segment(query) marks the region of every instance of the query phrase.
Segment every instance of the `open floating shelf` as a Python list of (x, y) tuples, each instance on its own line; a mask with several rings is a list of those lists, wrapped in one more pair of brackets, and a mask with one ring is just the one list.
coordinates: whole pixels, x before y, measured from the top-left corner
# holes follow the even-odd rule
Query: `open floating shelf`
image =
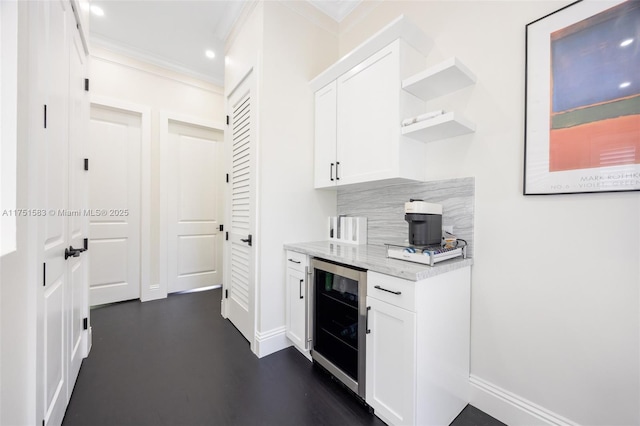
[(463, 64), (455, 57), (451, 58), (410, 77), (402, 81), (402, 88), (406, 91), (426, 101), (444, 95), (451, 93), (475, 83), (476, 79), (475, 75)]
[(442, 139), (445, 139), (470, 133), (475, 132), (475, 125), (464, 118), (457, 115), (453, 112), (451, 112), (426, 120), (402, 127), (402, 135), (424, 142), (429, 142)]

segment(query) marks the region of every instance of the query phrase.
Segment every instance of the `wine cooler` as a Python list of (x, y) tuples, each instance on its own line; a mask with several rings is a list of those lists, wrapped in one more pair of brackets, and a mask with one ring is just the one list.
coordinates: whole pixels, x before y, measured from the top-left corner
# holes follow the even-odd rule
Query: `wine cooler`
[(311, 354), (313, 360), (322, 366), (364, 400), (365, 394), (365, 385), (366, 305), (366, 271), (318, 259), (312, 259), (313, 283), (313, 343)]

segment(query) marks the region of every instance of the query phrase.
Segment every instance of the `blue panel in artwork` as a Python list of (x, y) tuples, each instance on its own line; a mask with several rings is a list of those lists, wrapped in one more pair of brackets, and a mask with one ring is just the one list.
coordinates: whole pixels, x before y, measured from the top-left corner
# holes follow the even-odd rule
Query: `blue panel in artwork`
[[(593, 17), (573, 25), (584, 28), (551, 42), (552, 68), (552, 94), (553, 112), (561, 112), (580, 107), (606, 102), (640, 93), (640, 8), (632, 6), (611, 18), (601, 22)], [(621, 46), (621, 41), (634, 39), (628, 46)], [(628, 86), (620, 88), (620, 84), (630, 82)]]

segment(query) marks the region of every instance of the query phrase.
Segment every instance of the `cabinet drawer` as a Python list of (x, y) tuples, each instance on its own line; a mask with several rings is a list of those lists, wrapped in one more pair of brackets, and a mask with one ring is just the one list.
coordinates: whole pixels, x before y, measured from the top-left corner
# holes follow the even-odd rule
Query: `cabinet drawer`
[(415, 312), (415, 290), (416, 282), (370, 271), (367, 274), (367, 296), (386, 302), (390, 304), (410, 311)]
[(299, 253), (292, 251), (286, 251), (286, 267), (305, 272), (305, 269), (308, 265), (308, 256), (305, 254)]

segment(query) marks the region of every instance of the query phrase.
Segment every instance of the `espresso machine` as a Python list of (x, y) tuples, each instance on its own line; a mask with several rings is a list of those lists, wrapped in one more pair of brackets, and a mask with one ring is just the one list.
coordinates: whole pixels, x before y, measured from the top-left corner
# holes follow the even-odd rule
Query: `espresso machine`
[(409, 244), (413, 246), (425, 246), (440, 245), (442, 237), (442, 205), (439, 204), (429, 203), (419, 200), (412, 199), (405, 203), (405, 221), (409, 223), (408, 236)]

